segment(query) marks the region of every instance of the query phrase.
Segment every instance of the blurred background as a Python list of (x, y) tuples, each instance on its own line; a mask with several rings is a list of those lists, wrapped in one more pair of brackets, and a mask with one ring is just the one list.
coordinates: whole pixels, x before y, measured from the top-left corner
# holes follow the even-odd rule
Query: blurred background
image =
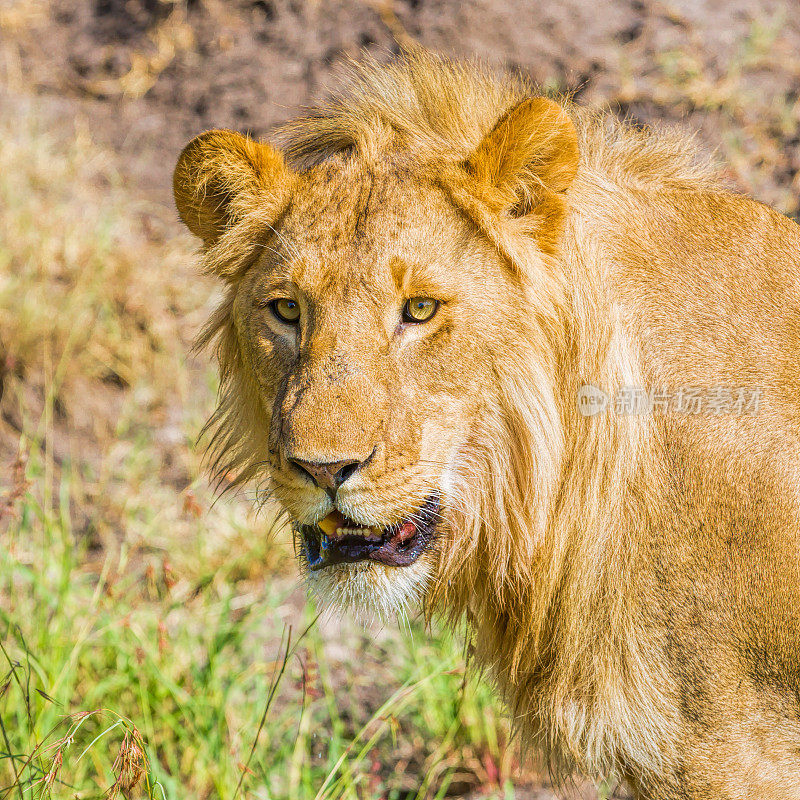
[[(464, 641), (414, 620), (364, 630), (348, 619), (319, 617), (300, 586), (289, 539), (268, 509), (254, 515), (251, 492), (215, 500), (202, 471), (198, 435), (212, 407), (217, 380), (210, 353), (190, 355), (192, 338), (220, 296), (214, 282), (193, 271), (196, 243), (179, 227), (170, 194), (171, 169), (184, 142), (203, 129), (225, 126), (260, 136), (339, 86), (345, 61), (365, 51), (384, 61), (410, 42), (529, 74), (543, 89), (573, 92), (579, 103), (601, 104), (636, 122), (677, 124), (720, 158), (730, 184), (796, 218), (800, 205), (800, 7), (789, 0), (556, 0), (0, 0), (0, 751), (0, 798), (56, 797), (259, 798), (447, 798), (544, 800), (555, 796), (545, 773), (526, 759), (486, 684), (465, 676)], [(562, 787), (562, 796), (594, 798), (617, 796), (612, 781)]]

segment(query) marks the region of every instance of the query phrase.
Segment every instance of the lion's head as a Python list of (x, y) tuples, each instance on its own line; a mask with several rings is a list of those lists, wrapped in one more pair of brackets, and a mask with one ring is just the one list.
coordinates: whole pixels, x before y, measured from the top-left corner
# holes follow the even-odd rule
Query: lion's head
[[(563, 289), (551, 265), (563, 229), (567, 192), (578, 167), (577, 133), (565, 109), (514, 81), (485, 82), (481, 97), (459, 67), (418, 55), (391, 69), (366, 67), (347, 101), (338, 100), (284, 130), (284, 152), (227, 131), (212, 131), (195, 138), (180, 155), (173, 186), (181, 219), (204, 243), (205, 267), (227, 283), (227, 297), (210, 323), (203, 340), (217, 339), (223, 381), (213, 443), (219, 469), (239, 481), (269, 477), (269, 489), (290, 515), (298, 535), (299, 555), (312, 584), (326, 600), (380, 613), (397, 610), (437, 589), (452, 594), (452, 580), (500, 579), (511, 560), (529, 559), (530, 533), (514, 538), (515, 522), (559, 467), (558, 402), (551, 389)], [(487, 524), (505, 532), (505, 541), (488, 541)]]

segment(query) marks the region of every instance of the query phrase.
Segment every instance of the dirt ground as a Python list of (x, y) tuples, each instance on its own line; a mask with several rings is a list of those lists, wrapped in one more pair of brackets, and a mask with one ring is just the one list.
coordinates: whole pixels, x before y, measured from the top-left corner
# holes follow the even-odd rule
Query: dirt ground
[(386, 60), (404, 43), (415, 42), (442, 52), (528, 73), (543, 88), (573, 92), (580, 102), (604, 104), (640, 122), (670, 122), (700, 133), (700, 139), (729, 163), (732, 182), (788, 214), (799, 212), (800, 137), (797, 132), (800, 86), (800, 19), (791, 2), (768, 0), (608, 0), (601, 5), (591, 0), (280, 0), (36, 0), (23, 3), (5, 0), (5, 79), (57, 98), (65, 115), (86, 113), (99, 140), (114, 147), (130, 176), (167, 205), (170, 168), (183, 142), (204, 128), (228, 127), (260, 136), (339, 85), (345, 60), (365, 52)]
[[(182, 146), (196, 133), (212, 127), (232, 128), (268, 138), (271, 129), (341, 85), (347, 60), (365, 52), (385, 61), (410, 42), (458, 57), (477, 57), (492, 65), (529, 74), (543, 89), (572, 92), (579, 103), (606, 105), (642, 124), (672, 124), (693, 132), (723, 162), (732, 185), (794, 217), (800, 216), (800, 20), (794, 0), (608, 0), (602, 4), (591, 0), (195, 0), (0, 0), (0, 114), (13, 114), (17, 96), (34, 93), (46, 104), (53, 129), (85, 126), (94, 141), (111, 152), (127, 191), (144, 203), (136, 206), (157, 242), (180, 234), (170, 192), (171, 169)], [(129, 386), (108, 379), (85, 393), (84, 418), (67, 414), (62, 426), (86, 431), (81, 444), (87, 454), (103, 448), (97, 419), (105, 419), (110, 432)], [(0, 423), (0, 494), (15, 450), (14, 439), (20, 429), (19, 415), (6, 398)], [(545, 785), (516, 788), (517, 800), (549, 800), (555, 794)], [(42, 386), (33, 381), (25, 395), (34, 406)], [(202, 362), (193, 374), (199, 390), (205, 391)], [(171, 478), (178, 486), (184, 478), (178, 471)]]

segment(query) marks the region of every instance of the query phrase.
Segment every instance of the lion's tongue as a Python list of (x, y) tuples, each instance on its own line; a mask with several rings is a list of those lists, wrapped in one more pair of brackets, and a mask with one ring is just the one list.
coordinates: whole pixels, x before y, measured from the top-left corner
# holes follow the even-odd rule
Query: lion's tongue
[(416, 526), (412, 521), (408, 521), (403, 523), (393, 538), (393, 540), (402, 543), (413, 537), (417, 532)]

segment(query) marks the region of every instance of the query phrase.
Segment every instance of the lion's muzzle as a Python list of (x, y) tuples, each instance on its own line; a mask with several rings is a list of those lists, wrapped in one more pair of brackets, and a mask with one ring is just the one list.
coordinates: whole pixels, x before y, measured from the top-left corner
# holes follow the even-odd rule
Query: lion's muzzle
[(365, 528), (334, 511), (314, 526), (300, 526), (304, 552), (309, 568), (314, 571), (342, 563), (352, 563), (369, 560), (389, 566), (402, 567), (412, 565), (435, 540), (437, 524), (440, 518), (440, 506), (438, 493), (428, 498), (423, 506), (407, 518), (384, 528)]

